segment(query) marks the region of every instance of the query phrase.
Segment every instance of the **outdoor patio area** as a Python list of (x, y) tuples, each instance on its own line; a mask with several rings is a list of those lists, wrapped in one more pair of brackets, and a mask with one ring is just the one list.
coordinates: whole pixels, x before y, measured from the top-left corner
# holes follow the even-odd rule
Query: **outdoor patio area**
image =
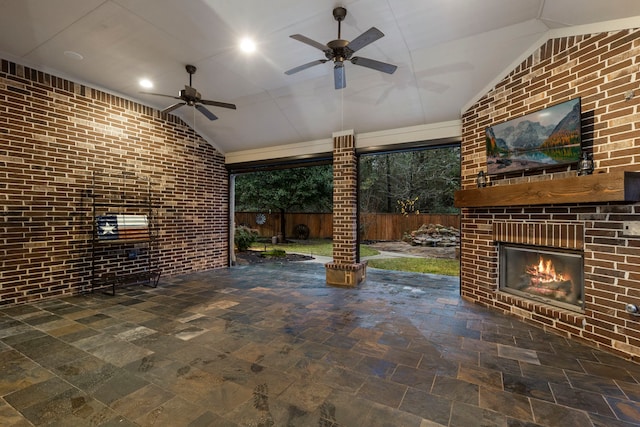
[(444, 426), (576, 426), (617, 427), (640, 425), (640, 365), (565, 339), (460, 299), (458, 277), (435, 276), (368, 269), (366, 280), (356, 289), (327, 287), (322, 263), (302, 263), (248, 265), (162, 279), (158, 288), (135, 287), (119, 289), (115, 298), (98, 293), (0, 309), (0, 420), (2, 425), (115, 426), (151, 425), (166, 426), (392, 426), (415, 427)]

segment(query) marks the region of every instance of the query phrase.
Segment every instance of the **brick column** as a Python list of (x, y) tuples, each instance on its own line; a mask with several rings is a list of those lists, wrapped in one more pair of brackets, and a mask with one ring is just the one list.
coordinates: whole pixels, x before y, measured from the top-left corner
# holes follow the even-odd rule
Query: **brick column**
[(329, 285), (356, 287), (366, 276), (366, 263), (357, 263), (357, 178), (357, 160), (355, 150), (355, 138), (352, 130), (333, 134), (333, 261), (325, 265), (326, 271), (326, 281)]

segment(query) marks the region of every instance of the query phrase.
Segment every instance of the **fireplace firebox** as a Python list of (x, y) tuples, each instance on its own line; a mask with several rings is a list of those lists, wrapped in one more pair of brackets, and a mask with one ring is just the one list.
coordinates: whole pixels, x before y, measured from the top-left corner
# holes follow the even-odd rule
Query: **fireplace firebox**
[(527, 246), (502, 243), (499, 249), (499, 265), (500, 269), (499, 284), (502, 291), (512, 293), (525, 298), (560, 307), (579, 311), (583, 310), (583, 252), (551, 248)]

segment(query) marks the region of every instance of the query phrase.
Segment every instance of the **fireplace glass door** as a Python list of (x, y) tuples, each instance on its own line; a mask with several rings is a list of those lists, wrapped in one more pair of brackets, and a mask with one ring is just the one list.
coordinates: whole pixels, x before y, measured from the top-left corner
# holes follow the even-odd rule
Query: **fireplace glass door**
[(500, 289), (533, 300), (575, 310), (583, 310), (583, 256), (581, 252), (565, 251), (556, 249), (533, 247), (505, 244), (501, 244), (499, 264), (500, 268)]

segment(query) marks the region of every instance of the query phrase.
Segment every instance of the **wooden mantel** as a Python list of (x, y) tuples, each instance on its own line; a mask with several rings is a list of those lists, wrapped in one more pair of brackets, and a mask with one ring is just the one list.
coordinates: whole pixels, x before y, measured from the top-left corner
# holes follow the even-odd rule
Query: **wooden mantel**
[(466, 207), (520, 206), (531, 205), (549, 205), (583, 203), (612, 202), (633, 202), (640, 201), (640, 172), (620, 171), (597, 174), (515, 184), (494, 186), (462, 190), (457, 191), (454, 196), (454, 205), (461, 208)]

